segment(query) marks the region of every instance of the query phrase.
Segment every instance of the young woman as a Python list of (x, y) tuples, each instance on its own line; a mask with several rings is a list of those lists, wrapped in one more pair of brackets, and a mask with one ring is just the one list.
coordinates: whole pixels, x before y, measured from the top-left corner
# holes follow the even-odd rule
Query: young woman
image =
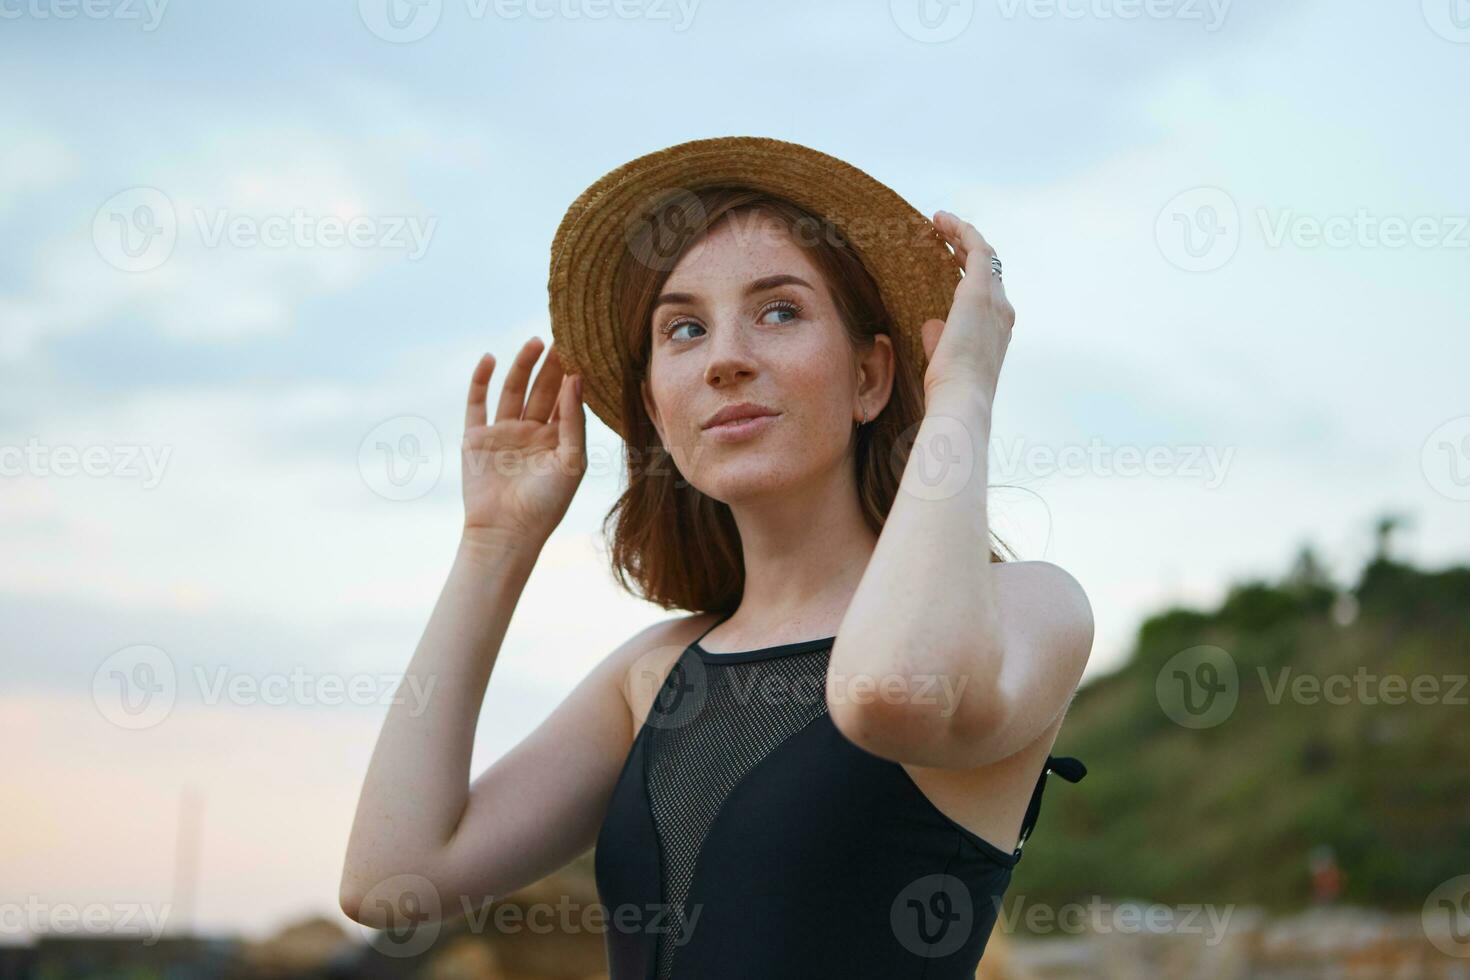
[[(397, 902), (452, 910), (506, 894), (559, 868), (594, 844), (612, 980), (973, 977), (1050, 771), (1076, 782), (1086, 771), (1077, 760), (1049, 754), (1092, 647), (1092, 616), (1084, 591), (1064, 569), (1042, 561), (1006, 561), (988, 542), (986, 456), (996, 384), (1014, 320), (993, 251), (973, 226), (943, 211), (930, 223), (862, 171), (794, 143), (735, 136), (686, 144), (638, 159), (598, 181), (569, 211), (553, 247), (551, 293), (555, 346), (531, 378), (543, 344), (533, 336), (510, 364), (491, 419), (486, 401), (496, 359), (485, 354), (470, 379), (464, 447), (465, 524), (456, 561), (407, 672), (438, 679), (428, 712), (391, 708), (369, 767), (348, 849), (340, 899), (348, 916), (381, 928)], [(614, 648), (533, 733), (468, 785), (472, 734), (510, 615), (541, 548), (565, 513), (586, 466), (584, 401), (626, 441), (629, 485), (611, 515), (613, 564), (625, 585), (662, 607), (695, 611), (650, 625)]]

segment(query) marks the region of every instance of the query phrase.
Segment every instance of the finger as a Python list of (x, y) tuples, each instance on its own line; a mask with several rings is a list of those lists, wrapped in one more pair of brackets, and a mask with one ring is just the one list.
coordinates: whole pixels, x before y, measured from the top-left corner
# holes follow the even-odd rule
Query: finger
[(554, 341), (539, 371), (523, 413), (522, 419), (547, 422), (549, 414), (553, 411), (560, 396), (561, 382), (566, 373), (556, 352)]
[(965, 268), (964, 278), (956, 289), (956, 296), (973, 294), (978, 297), (984, 297), (1000, 311), (1002, 320), (1008, 329), (1014, 325), (1015, 313), (1008, 299), (1003, 278), (994, 274), (990, 259), (996, 254), (994, 249), (975, 227), (947, 211), (938, 211), (936, 215), (936, 225), (955, 249), (957, 258)]
[(967, 276), (974, 274), (990, 275), (990, 260), (996, 253), (980, 232), (971, 224), (948, 212), (938, 212), (945, 219), (942, 224), (937, 225), (956, 249), (956, 256), (964, 267)]
[(580, 389), (581, 380), (580, 375), (570, 375), (566, 379), (558, 406), (559, 420), (558, 425), (559, 447), (565, 453), (573, 454), (573, 459), (584, 458), (586, 437), (585, 414), (583, 410)]
[(966, 263), (967, 253), (962, 243), (955, 234), (953, 228), (956, 218), (947, 211), (936, 211), (934, 218), (934, 224), (954, 252), (957, 263), (964, 269)]
[(542, 349), (542, 340), (533, 336), (523, 346), (518, 353), (506, 377), (497, 406), (496, 421), (517, 420), (521, 418), (530, 373)]
[(487, 413), (486, 400), (490, 381), (495, 365), (494, 356), (487, 352), (479, 359), (473, 372), (468, 396), (465, 421), (466, 431), (477, 426), (485, 426)]
[(946, 219), (945, 226), (949, 235), (966, 251), (968, 259), (982, 253), (987, 259), (995, 253), (989, 243), (974, 225), (949, 212), (942, 212)]
[(1015, 322), (1015, 309), (1007, 297), (1003, 279), (995, 277), (992, 287), (993, 302), (1003, 322), (1008, 329), (1013, 327)]

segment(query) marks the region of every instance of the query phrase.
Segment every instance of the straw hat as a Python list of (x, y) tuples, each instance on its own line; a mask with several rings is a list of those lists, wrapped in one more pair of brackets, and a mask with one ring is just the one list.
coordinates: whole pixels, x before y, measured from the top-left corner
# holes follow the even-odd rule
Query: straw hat
[[(844, 161), (803, 145), (764, 137), (734, 136), (689, 141), (641, 156), (605, 174), (583, 192), (565, 213), (552, 242), (548, 288), (553, 343), (566, 371), (583, 375), (583, 399), (612, 430), (624, 436), (621, 415), (623, 366), (629, 362), (614, 309), (614, 275), (623, 256), (636, 247), (641, 222), (664, 220), (671, 207), (688, 212), (700, 206), (690, 192), (707, 186), (736, 184), (779, 195), (834, 225), (853, 248), (875, 280), (911, 364), (925, 365), (920, 326), (930, 318), (946, 319), (962, 270), (931, 221), (883, 183)], [(672, 255), (640, 254), (638, 261), (671, 264)]]

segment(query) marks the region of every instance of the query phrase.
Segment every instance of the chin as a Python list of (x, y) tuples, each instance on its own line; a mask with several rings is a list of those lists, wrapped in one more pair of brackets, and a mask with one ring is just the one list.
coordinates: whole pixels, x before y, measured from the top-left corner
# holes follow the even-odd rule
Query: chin
[(698, 479), (689, 481), (705, 494), (728, 504), (786, 492), (810, 477), (810, 473), (793, 469), (789, 461), (801, 458), (793, 448), (780, 452), (763, 450), (757, 451), (742, 450), (738, 453), (705, 453), (698, 470)]

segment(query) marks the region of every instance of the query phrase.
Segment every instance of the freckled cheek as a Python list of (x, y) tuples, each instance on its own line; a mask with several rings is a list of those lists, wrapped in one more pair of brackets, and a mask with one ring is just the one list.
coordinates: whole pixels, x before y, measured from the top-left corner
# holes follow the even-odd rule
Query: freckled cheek
[(848, 414), (843, 393), (850, 390), (851, 384), (846, 378), (841, 363), (828, 351), (823, 351), (800, 363), (809, 366), (788, 374), (784, 390), (789, 393), (791, 406), (798, 409), (803, 425), (810, 430), (821, 430), (824, 435), (834, 429), (841, 429)]
[(699, 414), (701, 379), (700, 375), (689, 378), (675, 377), (664, 377), (659, 384), (652, 389), (655, 402), (660, 409), (664, 430), (671, 434), (697, 434), (701, 428), (703, 419)]

